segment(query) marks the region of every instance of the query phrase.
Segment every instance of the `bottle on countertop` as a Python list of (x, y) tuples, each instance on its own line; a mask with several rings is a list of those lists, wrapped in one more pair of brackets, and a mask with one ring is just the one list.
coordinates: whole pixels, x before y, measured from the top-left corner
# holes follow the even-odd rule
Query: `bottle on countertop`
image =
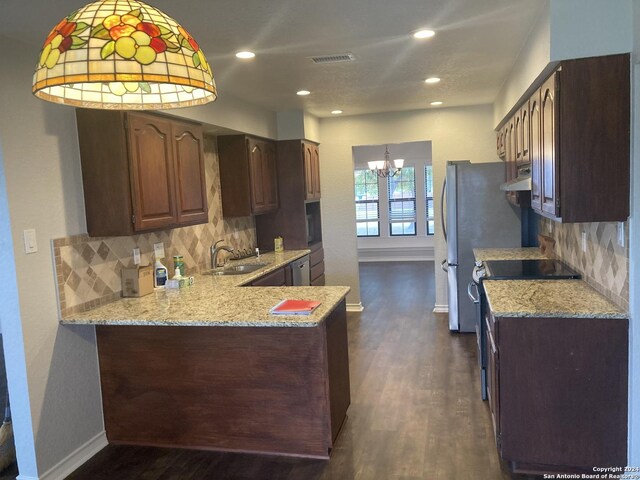
[(174, 270), (179, 268), (180, 270), (181, 275), (184, 275), (186, 271), (184, 263), (184, 260), (182, 255), (174, 255), (173, 258)]
[(171, 280), (174, 280), (178, 282), (178, 287), (181, 288), (188, 286), (188, 278), (182, 276), (181, 273), (179, 266), (175, 268), (175, 273)]
[(168, 272), (166, 267), (161, 263), (159, 259), (156, 259), (154, 269), (154, 288), (164, 288), (168, 277)]
[(277, 253), (283, 252), (284, 248), (283, 247), (283, 239), (281, 236), (274, 238), (274, 251)]

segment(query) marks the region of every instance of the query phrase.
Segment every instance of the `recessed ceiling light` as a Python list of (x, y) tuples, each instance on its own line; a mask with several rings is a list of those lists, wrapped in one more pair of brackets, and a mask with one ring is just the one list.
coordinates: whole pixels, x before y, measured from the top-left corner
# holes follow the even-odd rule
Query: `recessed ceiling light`
[(297, 92), (297, 95), (302, 96), (306, 96), (310, 94), (311, 92), (307, 90), (301, 90)]
[(423, 30), (419, 30), (413, 33), (413, 37), (417, 39), (424, 39), (433, 37), (436, 33), (432, 30), (424, 29)]
[(429, 84), (433, 84), (437, 83), (441, 81), (441, 79), (437, 77), (430, 77), (425, 80), (425, 83)]
[(433, 106), (438, 106), (443, 104), (443, 102), (441, 101), (434, 101), (429, 104)]
[(336, 110), (331, 111), (331, 114), (336, 115), (342, 114), (343, 112), (344, 111), (338, 109)]
[(250, 59), (255, 57), (255, 53), (248, 51), (241, 51), (237, 53), (236, 52), (236, 57), (240, 59)]

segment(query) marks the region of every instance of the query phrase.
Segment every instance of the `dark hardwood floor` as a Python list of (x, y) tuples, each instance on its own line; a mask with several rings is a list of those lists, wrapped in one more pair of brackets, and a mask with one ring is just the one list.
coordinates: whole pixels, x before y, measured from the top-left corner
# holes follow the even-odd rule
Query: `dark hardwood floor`
[(361, 291), (365, 312), (348, 316), (352, 402), (346, 421), (330, 461), (300, 459), (241, 454), (117, 446), (109, 446), (69, 477), (68, 480), (134, 479), (145, 480), (233, 479), (238, 480), (499, 480), (511, 478), (501, 467), (494, 443), (490, 417), (486, 404), (480, 398), (474, 335), (451, 335), (448, 330), (446, 316), (432, 314), (434, 303), (433, 261), (406, 263), (366, 263), (360, 265)]

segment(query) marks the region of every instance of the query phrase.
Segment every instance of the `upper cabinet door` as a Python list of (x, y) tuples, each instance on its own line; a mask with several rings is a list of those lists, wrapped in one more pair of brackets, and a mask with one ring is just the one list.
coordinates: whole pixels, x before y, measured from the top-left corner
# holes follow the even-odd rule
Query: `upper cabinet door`
[(558, 177), (558, 163), (556, 147), (557, 123), (556, 88), (558, 73), (556, 72), (541, 87), (540, 113), (541, 117), (541, 127), (540, 131), (541, 139), (541, 171), (542, 189), (541, 193), (542, 207), (542, 211), (554, 216), (559, 216), (558, 187), (557, 181)]
[(312, 175), (314, 190), (314, 199), (321, 199), (320, 174), (319, 149), (317, 145), (313, 145), (312, 154)]
[(208, 212), (207, 195), (205, 181), (204, 150), (202, 142), (203, 136), (202, 127), (197, 125), (177, 123), (173, 124), (173, 131), (175, 150), (175, 168), (177, 203), (177, 214), (178, 222), (183, 224), (190, 223), (202, 223), (208, 221)]
[(129, 114), (129, 136), (131, 185), (134, 216), (134, 227), (136, 231), (151, 230), (175, 224), (177, 219), (177, 212), (174, 194), (174, 176), (173, 151), (170, 122), (160, 118), (138, 114)]
[(517, 177), (517, 165), (522, 164), (522, 134), (521, 115), (519, 111), (515, 113), (513, 123), (514, 124), (513, 131), (513, 139), (515, 151), (515, 161), (513, 165), (514, 173), (513, 178)]
[(266, 141), (252, 138), (248, 138), (247, 142), (251, 196), (251, 209), (253, 214), (260, 214), (274, 211), (278, 207), (277, 184), (275, 149), (273, 142)]
[(529, 100), (530, 137), (529, 155), (531, 164), (531, 181), (532, 185), (531, 192), (531, 205), (533, 209), (542, 210), (541, 187), (541, 129), (540, 98), (540, 90), (537, 90)]
[(520, 111), (521, 125), (521, 130), (520, 137), (521, 135), (520, 148), (521, 150), (520, 165), (524, 165), (530, 163), (530, 137), (531, 133), (530, 122), (529, 101), (526, 101)]
[(303, 142), (302, 146), (303, 150), (304, 171), (305, 191), (305, 200), (319, 200), (321, 195), (320, 184), (320, 174), (319, 153), (318, 146), (311, 143)]
[(278, 208), (278, 196), (277, 167), (275, 147), (274, 143), (270, 142), (265, 142), (263, 146), (263, 155), (262, 170), (263, 186), (265, 198), (265, 207), (269, 212)]

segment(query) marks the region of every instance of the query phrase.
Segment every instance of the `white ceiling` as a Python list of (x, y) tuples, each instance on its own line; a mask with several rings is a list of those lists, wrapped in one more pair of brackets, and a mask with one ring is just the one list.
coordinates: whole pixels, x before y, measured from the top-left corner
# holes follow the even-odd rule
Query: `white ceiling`
[[(543, 0), (210, 0), (150, 0), (149, 2), (177, 20), (198, 40), (213, 69), (220, 96), (231, 95), (276, 111), (302, 109), (321, 117), (329, 116), (332, 109), (342, 109), (344, 115), (429, 108), (430, 101), (441, 100), (447, 106), (473, 105), (493, 102), (545, 1)], [(51, 28), (63, 17), (86, 2), (82, 0), (0, 0), (0, 33), (40, 46)], [(308, 57), (346, 52), (355, 54), (356, 62), (329, 65), (315, 65)], [(419, 28), (430, 28), (438, 32), (434, 38), (418, 41), (409, 34)], [(255, 51), (257, 55), (251, 62), (235, 59), (235, 52), (246, 49)], [(438, 76), (443, 80), (433, 87), (422, 82), (429, 76)], [(303, 98), (294, 93), (302, 88), (313, 93)]]

